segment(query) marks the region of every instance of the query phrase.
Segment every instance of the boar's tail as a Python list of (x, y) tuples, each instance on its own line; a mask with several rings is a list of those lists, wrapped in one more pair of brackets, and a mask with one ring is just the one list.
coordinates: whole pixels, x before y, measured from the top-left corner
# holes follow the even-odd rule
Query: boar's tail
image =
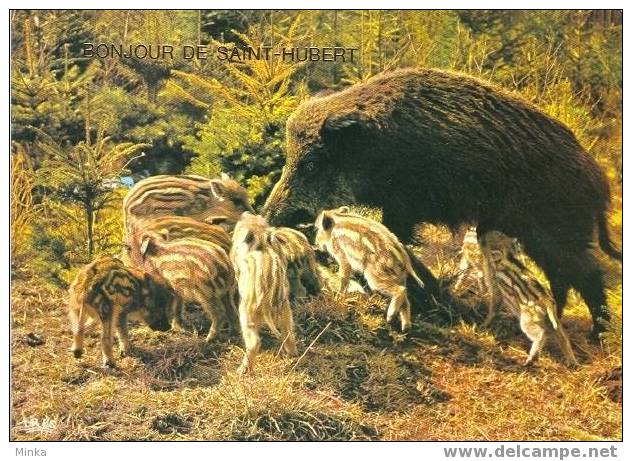
[(605, 213), (600, 213), (597, 219), (599, 244), (600, 248), (608, 255), (613, 258), (617, 260), (622, 261), (622, 251), (616, 248), (612, 242), (610, 238), (608, 227), (607, 225)]

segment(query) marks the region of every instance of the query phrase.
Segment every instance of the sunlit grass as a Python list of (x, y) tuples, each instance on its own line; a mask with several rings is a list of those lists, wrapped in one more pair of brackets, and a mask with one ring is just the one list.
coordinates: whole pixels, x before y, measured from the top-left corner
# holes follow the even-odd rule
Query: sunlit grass
[[(564, 321), (581, 365), (577, 370), (568, 370), (561, 362), (560, 350), (551, 342), (534, 368), (523, 367), (528, 344), (512, 318), (502, 314), (488, 331), (455, 315), (453, 322), (440, 328), (417, 317), (407, 338), (385, 324), (386, 300), (356, 293), (341, 295), (329, 291), (294, 308), (301, 353), (321, 334), (301, 359), (278, 356), (279, 343), (267, 337), (254, 376), (240, 377), (235, 373), (243, 354), (239, 337), (207, 347), (201, 333), (158, 333), (141, 326), (131, 329), (135, 355), (118, 360), (119, 370), (104, 373), (98, 366), (98, 332), (88, 336), (85, 356), (77, 362), (68, 351), (70, 336), (65, 314), (64, 293), (37, 278), (13, 282), (12, 389), (12, 435), (13, 439), (68, 440), (296, 440), (521, 439), (600, 440), (621, 438), (621, 404), (617, 402), (617, 368), (621, 366), (621, 283), (610, 284), (608, 299), (614, 313), (613, 328), (599, 345), (585, 339), (591, 325), (588, 310), (576, 293), (571, 294)], [(428, 229), (421, 233), (434, 256), (427, 260), (433, 270), (449, 278), (457, 245), (440, 229)], [(41, 335), (45, 344), (33, 347), (24, 342), (27, 333)], [(611, 278), (620, 280), (620, 272), (614, 272)]]

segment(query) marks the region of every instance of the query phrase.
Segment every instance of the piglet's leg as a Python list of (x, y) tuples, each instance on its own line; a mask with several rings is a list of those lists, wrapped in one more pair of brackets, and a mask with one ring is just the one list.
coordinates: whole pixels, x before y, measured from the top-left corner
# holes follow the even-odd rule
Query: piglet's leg
[(469, 267), (469, 263), (466, 257), (462, 255), (459, 265), (459, 273), (458, 278), (454, 286), (454, 291), (457, 292), (459, 291), (465, 280)]
[(253, 323), (251, 323), (246, 307), (242, 305), (240, 308), (240, 323), (246, 350), (245, 355), (241, 365), (238, 370), (239, 374), (249, 373), (254, 369), (255, 359), (261, 345), (261, 339), (257, 329)]
[(288, 355), (293, 356), (297, 355), (297, 348), (294, 333), (294, 326), (291, 308), (289, 304), (286, 304), (282, 309), (281, 316), (280, 314), (279, 330), (282, 336), (282, 340), (284, 340), (283, 350)]
[(402, 332), (406, 332), (410, 329), (412, 324), (411, 317), (411, 305), (406, 291), (404, 291), (403, 297), (403, 301), (399, 313)]
[(104, 368), (115, 368), (115, 361), (113, 355), (113, 330), (112, 326), (114, 318), (109, 317), (102, 321), (101, 345), (102, 351), (102, 359)]
[(220, 316), (217, 311), (217, 306), (210, 307), (206, 309), (209, 317), (210, 317), (211, 323), (208, 333), (205, 340), (208, 343), (212, 342), (218, 334), (218, 329), (221, 328), (222, 321)]
[(571, 344), (558, 316), (556, 306), (549, 305), (547, 311), (551, 325), (553, 329), (558, 344), (564, 355), (565, 361), (567, 366), (574, 367), (578, 367), (578, 362), (574, 354)]
[(544, 326), (535, 319), (532, 316), (529, 312), (522, 310), (520, 318), (520, 325), (522, 330), (525, 334), (532, 342), (529, 354), (525, 364), (528, 365), (534, 362), (543, 348), (546, 340), (546, 334)]
[(127, 356), (131, 352), (131, 348), (129, 339), (128, 326), (127, 315), (120, 315), (117, 324), (117, 330), (116, 332), (118, 340), (119, 345), (120, 353), (122, 357)]
[(73, 339), (71, 350), (75, 358), (79, 358), (82, 356), (84, 347), (83, 342), (84, 337), (85, 321), (85, 309), (80, 309), (78, 313), (76, 309), (70, 309), (69, 313), (71, 324)]
[(339, 262), (340, 291), (340, 292), (345, 293), (349, 287), (350, 279), (352, 272), (351, 266), (345, 259), (341, 259)]
[(491, 259), (488, 248), (484, 244), (480, 237), (478, 242), (481, 246), (484, 261), (483, 266), (483, 278), (488, 291), (487, 297), (488, 299), (488, 311), (485, 319), (482, 325), (483, 329), (490, 326), (496, 314), (500, 300), (500, 296), (496, 278), (496, 272)]
[(218, 304), (214, 296), (209, 296), (208, 293), (203, 294), (196, 291), (194, 298), (197, 303), (202, 306), (208, 317), (211, 323), (205, 340), (208, 344), (213, 341), (217, 335), (219, 330), (222, 326), (223, 321), (222, 316), (218, 310)]
[[(406, 311), (406, 305), (407, 299), (406, 292), (406, 288), (402, 286), (396, 286), (391, 291), (392, 296), (387, 312), (387, 322), (391, 323), (396, 315), (402, 313), (402, 306)], [(402, 326), (401, 324), (402, 331), (406, 331), (410, 326), (410, 321), (407, 317), (405, 324), (402, 320)]]
[(173, 297), (172, 303), (169, 310), (173, 313), (173, 317), (171, 322), (171, 326), (172, 330), (177, 331), (184, 331), (183, 322), (183, 315), (184, 303), (176, 296)]

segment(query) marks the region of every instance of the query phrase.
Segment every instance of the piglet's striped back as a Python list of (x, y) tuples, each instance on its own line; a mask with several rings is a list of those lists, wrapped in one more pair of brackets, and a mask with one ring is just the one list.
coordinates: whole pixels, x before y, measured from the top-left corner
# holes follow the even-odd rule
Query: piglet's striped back
[(243, 211), (252, 210), (246, 191), (235, 181), (225, 175), (221, 178), (210, 179), (199, 176), (189, 175), (160, 175), (144, 179), (134, 186), (128, 193), (123, 202), (124, 219), (126, 232), (130, 235), (141, 226), (141, 222), (161, 216), (189, 216), (204, 221), (214, 216), (223, 216), (228, 224), (234, 224)]

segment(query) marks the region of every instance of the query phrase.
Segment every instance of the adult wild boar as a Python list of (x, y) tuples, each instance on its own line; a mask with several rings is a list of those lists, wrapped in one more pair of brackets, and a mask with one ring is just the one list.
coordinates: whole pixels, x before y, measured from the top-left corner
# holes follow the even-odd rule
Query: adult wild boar
[[(429, 69), (405, 69), (383, 74), (334, 94), (310, 100), (298, 107), (287, 123), (287, 159), (281, 177), (265, 204), (264, 213), (271, 223), (290, 225), (313, 218), (320, 209), (351, 203), (359, 203), (382, 208), (384, 224), (404, 241), (409, 241), (418, 222), (443, 223), (454, 229), (464, 223), (477, 224), (479, 237), (493, 229), (519, 239), (527, 253), (542, 267), (550, 281), (558, 309), (563, 309), (570, 286), (579, 290), (592, 312), (594, 333), (601, 332), (609, 320), (600, 265), (592, 249), (596, 229), (601, 250), (619, 260), (623, 255), (611, 244), (605, 217), (610, 203), (610, 190), (604, 174), (593, 158), (584, 150), (570, 130), (529, 103), (509, 93), (466, 75)], [(418, 262), (414, 267), (429, 287), (430, 273), (420, 271)]]

